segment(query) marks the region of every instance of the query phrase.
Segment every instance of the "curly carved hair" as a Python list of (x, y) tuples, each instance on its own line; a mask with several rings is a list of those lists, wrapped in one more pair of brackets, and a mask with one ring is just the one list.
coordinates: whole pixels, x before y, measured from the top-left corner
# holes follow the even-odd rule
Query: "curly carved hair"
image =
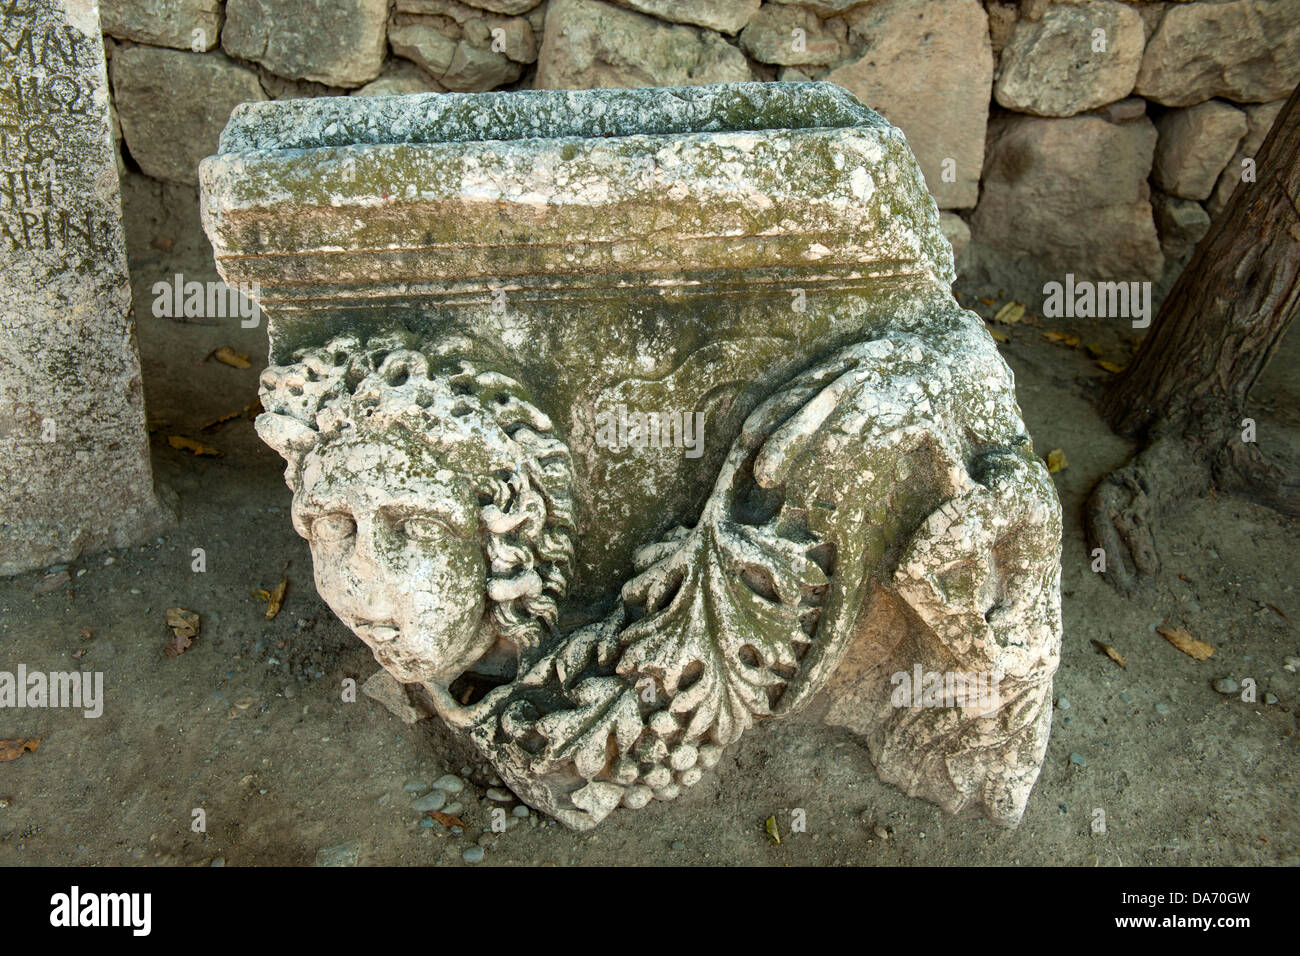
[(520, 382), (498, 372), (479, 369), (465, 360), (440, 356), (440, 347), (420, 347), (414, 334), (398, 331), (362, 341), (348, 336), (333, 339), (323, 347), (298, 351), (295, 365), (267, 367), (260, 380), (263, 413), (256, 420), (257, 433), (287, 460), (286, 483), (296, 489), (305, 456), (314, 448), (348, 436), (400, 428), (448, 458), (450, 467), (468, 479), (481, 505), (481, 540), (489, 577), (486, 583), (489, 622), (496, 634), (521, 647), (534, 647), (556, 624), (572, 565), (572, 465), (567, 445), (553, 434), (552, 421), (529, 401)]

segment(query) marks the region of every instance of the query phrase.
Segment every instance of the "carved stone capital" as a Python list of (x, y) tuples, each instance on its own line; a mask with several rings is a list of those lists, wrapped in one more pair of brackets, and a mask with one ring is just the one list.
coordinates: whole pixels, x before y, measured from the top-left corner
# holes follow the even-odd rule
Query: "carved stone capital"
[(319, 593), (399, 681), (424, 685), (446, 723), (468, 735), (522, 799), (576, 829), (595, 826), (615, 809), (677, 798), (755, 723), (822, 701), (826, 720), (860, 734), (883, 778), (955, 812), (973, 806), (1000, 823), (1018, 822), (1045, 752), (1060, 639), (1060, 506), (1018, 414), (1011, 375), (980, 320), (951, 298), (952, 260), (923, 180), (901, 134), (836, 87), (819, 84), (740, 84), (695, 89), (420, 96), (254, 104), (237, 113), (203, 172), (205, 223), (227, 282), (258, 280), (271, 320), (273, 366), (263, 375), (258, 433), (286, 458), (295, 526), (311, 544)]

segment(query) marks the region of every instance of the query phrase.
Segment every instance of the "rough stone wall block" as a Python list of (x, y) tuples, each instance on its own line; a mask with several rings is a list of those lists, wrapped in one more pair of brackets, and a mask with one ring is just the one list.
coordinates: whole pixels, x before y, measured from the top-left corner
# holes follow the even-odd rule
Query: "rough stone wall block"
[(257, 62), (278, 76), (346, 88), (360, 87), (378, 77), (386, 52), (386, 31), (390, 0), (226, 0), (225, 23), (221, 35), (222, 47), (230, 56)]
[(1300, 80), (1300, 18), (1295, 0), (1232, 0), (1228, 2), (1192, 2), (1171, 4), (1146, 46), (1136, 84), (1136, 93), (1168, 106), (1191, 106), (1219, 96), (1242, 104), (1284, 99)]
[(155, 493), (150, 464), (121, 219), (103, 45), (94, 3), (28, 0), (4, 16), (0, 63), (8, 91), (0, 103), (0, 286), (0, 574), (11, 574), (76, 557), (86, 550), (130, 545), (158, 531), (171, 517)]
[(199, 52), (211, 50), (218, 45), (224, 17), (223, 0), (101, 0), (100, 11), (103, 31), (108, 35), (145, 44)]
[(978, 0), (884, 0), (852, 8), (845, 15), (850, 31), (869, 45), (865, 55), (835, 69), (825, 78), (847, 88), (864, 103), (903, 130), (941, 209), (972, 208), (977, 202), (993, 73), (988, 18)]
[[(1060, 505), (1023, 426), (1009, 373), (981, 319), (954, 301), (951, 237), (903, 135), (835, 84), (743, 83), (654, 89), (355, 97), (248, 104), (236, 109), (216, 155), (201, 164), (202, 218), (226, 282), (257, 281), (269, 321), (272, 366), (263, 375), (258, 434), (285, 457), (295, 525), (310, 543), (320, 594), (398, 682), (422, 685), (445, 723), (470, 738), (523, 800), (577, 829), (595, 826), (616, 808), (672, 800), (703, 776), (755, 721), (787, 715), (816, 701), (823, 719), (857, 733), (883, 778), (955, 812), (972, 808), (1005, 825), (1019, 821), (1045, 753), (1060, 640)], [(582, 12), (638, 24), (643, 15), (606, 5), (556, 0), (549, 18)]]

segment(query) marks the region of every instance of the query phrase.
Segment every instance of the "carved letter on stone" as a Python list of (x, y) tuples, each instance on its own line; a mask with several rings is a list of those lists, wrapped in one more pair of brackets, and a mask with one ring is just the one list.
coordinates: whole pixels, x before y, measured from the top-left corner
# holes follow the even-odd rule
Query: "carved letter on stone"
[(951, 298), (952, 261), (934, 203), (901, 134), (836, 86), (817, 84), (733, 84), (715, 87), (295, 100), (241, 106), (201, 173), (206, 227), (226, 282), (258, 282), (271, 322), (272, 367), (263, 375), (258, 433), (286, 459), (295, 527), (311, 544), (318, 591), (396, 680), (424, 685), (447, 724), (469, 736), (521, 798), (573, 828), (591, 828), (616, 809), (676, 798), (757, 720), (792, 713), (820, 694), (828, 721), (860, 734), (882, 778), (955, 812), (973, 806), (998, 823), (1018, 823), (1045, 753), (1060, 640), (1060, 507), (1023, 427), (1009, 371), (979, 319)]

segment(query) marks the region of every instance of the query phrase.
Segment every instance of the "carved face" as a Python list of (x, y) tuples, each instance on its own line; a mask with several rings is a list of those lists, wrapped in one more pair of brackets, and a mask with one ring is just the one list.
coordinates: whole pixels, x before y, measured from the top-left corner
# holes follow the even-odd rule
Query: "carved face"
[(306, 454), (292, 508), (295, 527), (311, 544), (317, 589), (336, 615), (370, 647), (379, 663), (402, 682), (450, 683), (488, 650), (493, 640), (484, 624), (486, 567), (479, 539), (479, 507), (467, 479), (449, 469), (434, 451), (401, 428), (384, 433), (355, 436), (319, 447)]

